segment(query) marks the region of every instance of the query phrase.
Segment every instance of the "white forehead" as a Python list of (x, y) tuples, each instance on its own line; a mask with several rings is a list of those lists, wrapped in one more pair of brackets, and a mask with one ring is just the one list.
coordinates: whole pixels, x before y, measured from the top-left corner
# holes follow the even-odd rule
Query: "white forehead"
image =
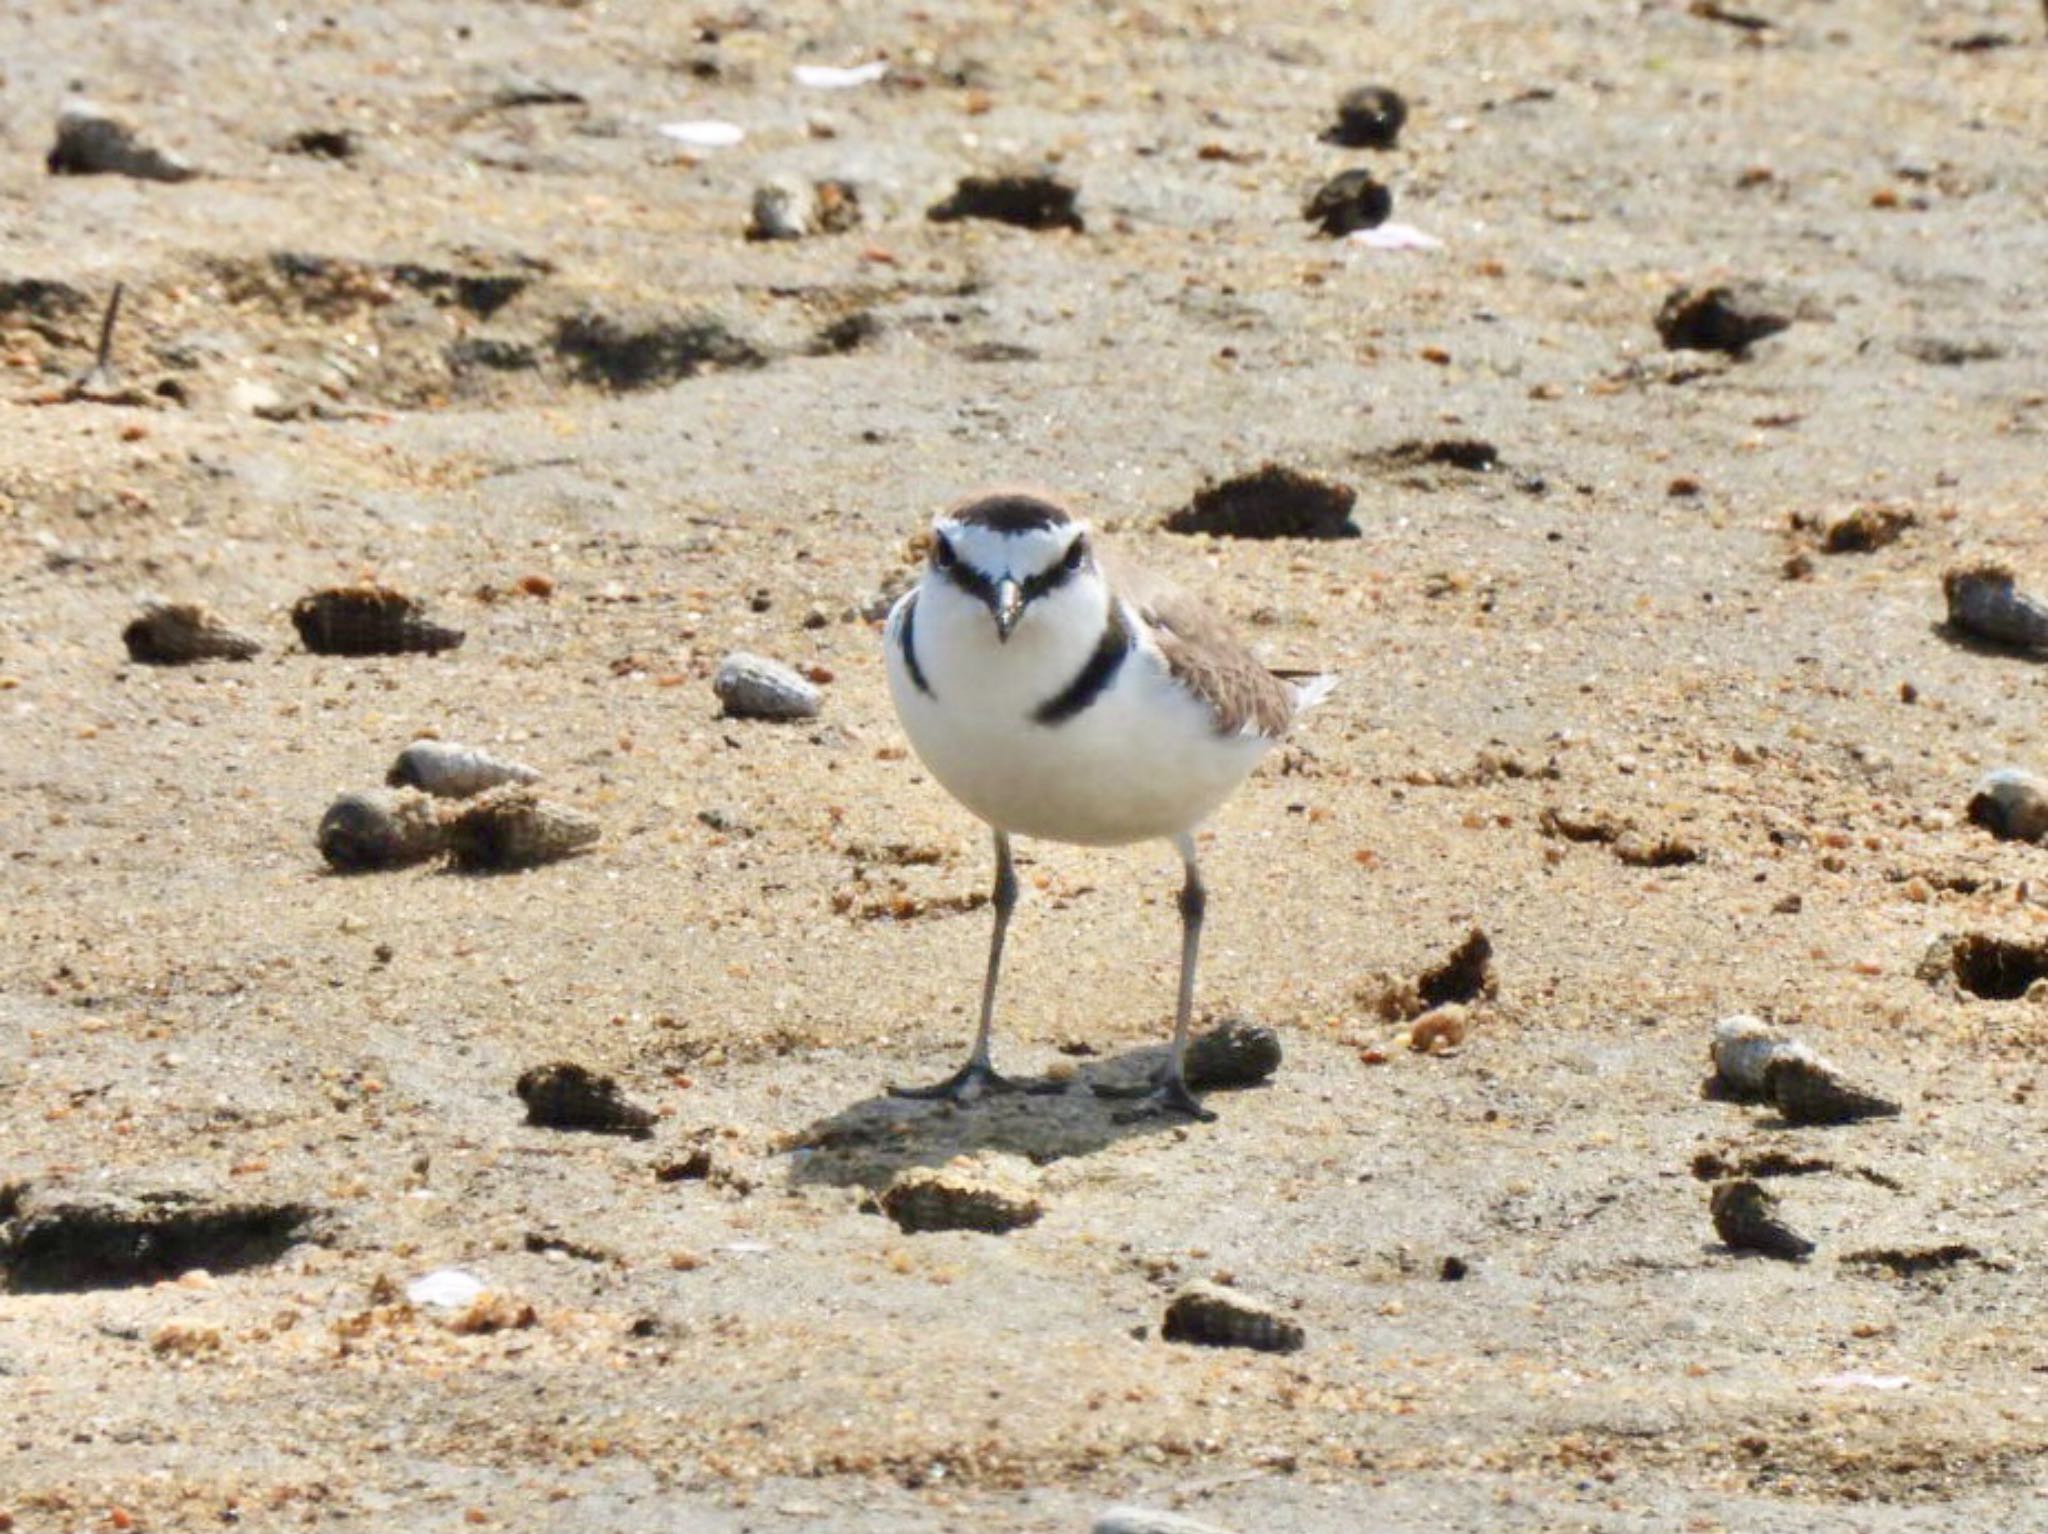
[(1078, 521), (1006, 532), (979, 525), (964, 524), (946, 515), (934, 520), (934, 533), (944, 537), (964, 563), (992, 577), (1035, 574), (1050, 568), (1063, 559), (1071, 543), (1085, 531), (1085, 524)]

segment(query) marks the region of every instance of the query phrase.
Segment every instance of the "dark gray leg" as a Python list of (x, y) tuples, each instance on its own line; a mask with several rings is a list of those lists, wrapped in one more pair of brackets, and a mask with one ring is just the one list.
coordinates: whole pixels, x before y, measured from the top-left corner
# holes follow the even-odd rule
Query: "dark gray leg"
[(1008, 834), (995, 831), (996, 874), (992, 895), (994, 920), (977, 1035), (967, 1062), (955, 1074), (929, 1087), (889, 1087), (889, 1095), (914, 1099), (942, 1099), (966, 1104), (985, 1094), (1023, 1090), (1022, 1086), (995, 1073), (990, 1055), (996, 993), (1007, 928), (1019, 894)]
[(1175, 1031), (1167, 1062), (1147, 1087), (1137, 1091), (1095, 1088), (1103, 1096), (1143, 1096), (1144, 1106), (1118, 1116), (1120, 1120), (1177, 1113), (1203, 1121), (1213, 1121), (1216, 1115), (1202, 1107), (1185, 1082), (1185, 1056), (1193, 1009), (1200, 938), (1206, 906), (1206, 893), (1200, 877), (1195, 844), (1189, 832), (1174, 837), (1174, 844), (1184, 861), (1185, 877), (1179, 901), (1183, 927), (1181, 964)]

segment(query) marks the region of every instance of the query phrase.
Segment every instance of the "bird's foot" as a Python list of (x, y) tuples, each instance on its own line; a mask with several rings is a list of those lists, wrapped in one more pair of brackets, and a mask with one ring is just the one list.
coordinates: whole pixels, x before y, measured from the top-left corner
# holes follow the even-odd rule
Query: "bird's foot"
[(962, 1106), (972, 1104), (984, 1096), (1044, 1092), (1045, 1088), (1036, 1083), (1017, 1081), (999, 1074), (988, 1062), (971, 1060), (951, 1076), (929, 1086), (905, 1087), (891, 1084), (887, 1089), (888, 1095), (904, 1099), (949, 1101)]
[(1130, 1087), (1091, 1082), (1091, 1088), (1098, 1097), (1133, 1101), (1134, 1106), (1113, 1114), (1113, 1121), (1122, 1124), (1139, 1122), (1158, 1118), (1187, 1117), (1202, 1122), (1215, 1122), (1217, 1115), (1204, 1107), (1189, 1089), (1183, 1076), (1163, 1068), (1142, 1084)]

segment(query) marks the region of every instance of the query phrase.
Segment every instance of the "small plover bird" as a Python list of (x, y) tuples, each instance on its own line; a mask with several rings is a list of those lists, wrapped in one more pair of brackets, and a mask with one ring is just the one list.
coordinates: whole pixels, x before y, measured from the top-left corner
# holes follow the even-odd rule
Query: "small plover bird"
[(1145, 1089), (1146, 1109), (1211, 1118), (1187, 1087), (1184, 1065), (1205, 899), (1192, 832), (1245, 778), (1303, 710), (1327, 696), (1335, 678), (1321, 675), (1297, 682), (1269, 671), (1199, 602), (1138, 570), (1107, 564), (1085, 524), (1050, 499), (1026, 493), (995, 493), (968, 501), (934, 520), (929, 565), (917, 586), (895, 604), (885, 628), (886, 663), (894, 703), (916, 753), (945, 789), (992, 828), (995, 854), (994, 921), (976, 1038), (963, 1068), (933, 1087), (891, 1089), (896, 1095), (970, 1102), (986, 1092), (1018, 1089), (994, 1070), (989, 1047), (1006, 930), (1019, 895), (1010, 842), (1015, 835), (1104, 847), (1170, 839), (1183, 860), (1181, 967), (1174, 1037), (1166, 1063)]

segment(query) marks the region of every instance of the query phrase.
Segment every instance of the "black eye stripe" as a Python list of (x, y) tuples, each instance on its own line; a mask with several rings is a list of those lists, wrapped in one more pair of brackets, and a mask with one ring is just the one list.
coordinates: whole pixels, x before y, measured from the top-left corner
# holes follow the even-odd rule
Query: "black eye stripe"
[[(955, 557), (949, 564), (935, 561), (934, 567), (942, 577), (976, 601), (993, 606), (996, 599), (996, 584), (966, 562)], [(1065, 560), (1051, 569), (1029, 577), (1019, 583), (1022, 599), (1027, 604), (1067, 583), (1088, 562), (1084, 556), (1071, 564)]]
[(944, 578), (975, 600), (987, 604), (993, 604), (996, 595), (995, 586), (978, 571), (956, 559), (953, 563), (936, 567)]

